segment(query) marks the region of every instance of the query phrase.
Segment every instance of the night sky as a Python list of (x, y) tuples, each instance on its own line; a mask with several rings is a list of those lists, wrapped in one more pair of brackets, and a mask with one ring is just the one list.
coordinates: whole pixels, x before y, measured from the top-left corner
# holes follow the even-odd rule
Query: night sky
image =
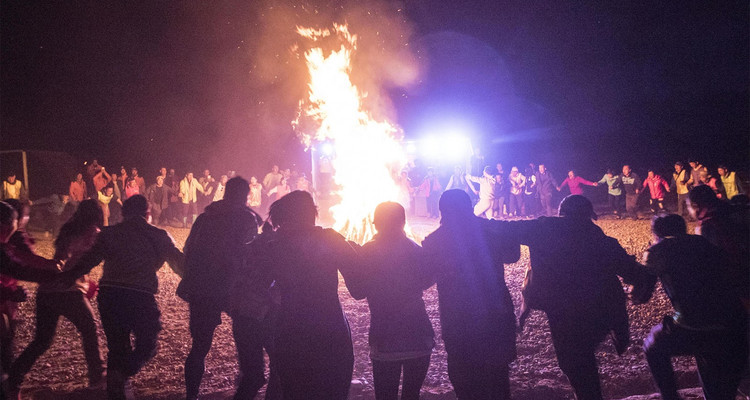
[[(284, 165), (300, 158), (301, 148), (290, 125), (299, 96), (304, 96), (304, 75), (293, 61), (284, 31), (293, 36), (294, 24), (323, 25), (351, 18), (353, 30), (394, 32), (396, 28), (408, 33), (399, 47), (387, 42), (386, 47), (410, 51), (421, 69), (416, 82), (382, 88), (392, 102), (390, 116), (404, 128), (406, 137), (417, 138), (437, 125), (458, 121), (493, 162), (497, 157), (507, 164), (545, 161), (560, 175), (573, 166), (597, 178), (606, 168), (628, 162), (641, 169), (654, 166), (666, 171), (674, 161), (700, 156), (710, 167), (722, 162), (744, 170), (748, 165), (750, 55), (747, 2), (611, 2), (509, 1), (301, 2), (204, 1), (180, 2), (32, 2), (19, 0), (1, 2), (0, 107), (2, 147), (65, 151), (80, 159), (98, 157), (110, 170), (121, 164), (139, 166), (148, 178), (163, 164), (183, 170), (207, 167), (259, 174), (276, 161)], [(379, 26), (392, 17), (395, 28)], [(282, 67), (275, 69), (269, 59), (276, 57)]]

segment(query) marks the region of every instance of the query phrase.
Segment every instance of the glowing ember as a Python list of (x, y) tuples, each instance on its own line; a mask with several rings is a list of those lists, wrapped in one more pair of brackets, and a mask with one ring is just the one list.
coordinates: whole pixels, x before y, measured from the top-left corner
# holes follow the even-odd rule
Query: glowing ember
[(301, 140), (308, 147), (315, 142), (327, 140), (332, 143), (334, 156), (332, 162), (339, 203), (331, 207), (330, 211), (335, 221), (334, 228), (351, 240), (362, 243), (370, 239), (373, 235), (372, 214), (377, 204), (386, 201), (396, 201), (399, 197), (399, 187), (394, 178), (407, 160), (400, 142), (400, 130), (388, 121), (375, 121), (362, 105), (362, 98), (367, 95), (360, 92), (350, 79), (352, 55), (357, 49), (357, 36), (350, 33), (347, 26), (334, 24), (334, 30), (297, 27), (297, 33), (315, 43), (324, 38), (341, 41), (340, 48), (326, 55), (321, 47), (314, 47), (304, 53), (310, 77), (308, 99), (300, 101), (299, 116), (292, 124), (297, 127), (301, 117), (311, 118), (317, 127), (314, 133), (301, 132)]

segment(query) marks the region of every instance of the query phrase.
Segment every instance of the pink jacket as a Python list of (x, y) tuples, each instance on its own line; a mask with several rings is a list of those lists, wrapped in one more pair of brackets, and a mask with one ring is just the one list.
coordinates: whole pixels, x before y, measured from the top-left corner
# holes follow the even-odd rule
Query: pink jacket
[(594, 186), (594, 183), (578, 176), (575, 176), (573, 179), (567, 178), (561, 183), (560, 188), (566, 185), (569, 187), (571, 195), (579, 195), (583, 194), (583, 190), (581, 186), (583, 184), (590, 186)]
[(664, 199), (664, 190), (662, 189), (662, 185), (666, 191), (669, 191), (669, 185), (662, 177), (658, 175), (654, 175), (653, 178), (646, 178), (643, 183), (644, 189), (647, 185), (649, 187), (651, 199)]

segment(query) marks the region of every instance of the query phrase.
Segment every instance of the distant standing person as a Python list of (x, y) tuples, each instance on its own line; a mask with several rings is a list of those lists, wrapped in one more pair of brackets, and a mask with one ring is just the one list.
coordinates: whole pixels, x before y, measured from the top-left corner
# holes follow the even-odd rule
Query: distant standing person
[(262, 187), (270, 189), (276, 187), (280, 182), (283, 176), (279, 171), (279, 167), (276, 165), (274, 165), (269, 173), (266, 174), (262, 182)]
[(570, 191), (570, 195), (583, 195), (582, 185), (593, 186), (597, 186), (598, 184), (594, 182), (589, 181), (579, 176), (578, 177), (572, 169), (568, 173), (568, 177), (563, 181), (557, 189), (560, 192), (562, 188), (567, 185)]
[(536, 174), (537, 187), (542, 209), (546, 216), (551, 216), (555, 215), (556, 211), (553, 205), (552, 197), (557, 186), (557, 182), (551, 173), (546, 168), (545, 164), (540, 164), (538, 167), (538, 171)]
[(249, 206), (254, 209), (258, 209), (261, 205), (262, 201), (262, 194), (263, 186), (258, 182), (256, 177), (252, 176), (250, 179), (250, 193), (248, 203)]
[(651, 211), (655, 213), (664, 210), (664, 200), (665, 194), (664, 190), (669, 193), (670, 189), (668, 183), (659, 175), (655, 174), (655, 170), (650, 169), (646, 178), (643, 183), (643, 188), (649, 187)]
[(622, 181), (620, 175), (615, 173), (613, 169), (608, 169), (605, 175), (596, 183), (601, 184), (606, 184), (608, 191), (608, 203), (614, 215), (619, 217), (622, 205)]
[(372, 240), (363, 246), (361, 252), (362, 261), (358, 273), (361, 279), (357, 285), (350, 285), (354, 299), (367, 298), (371, 316), (369, 332), (369, 342), (376, 399), (398, 399), (399, 383), (403, 371), (402, 400), (417, 400), (429, 367), (431, 353), (434, 346), (434, 332), (422, 299), (423, 291), (432, 285), (431, 279), (420, 266), (422, 257), (419, 245), (407, 238), (404, 228), (406, 219), (404, 206), (393, 202), (385, 202), (376, 207), (373, 220), (377, 233)]
[[(72, 279), (87, 273), (104, 260), (98, 298), (99, 311), (103, 328), (107, 338), (108, 355), (107, 374), (107, 393), (109, 399), (124, 399), (127, 380), (138, 372), (145, 363), (155, 355), (158, 335), (161, 329), (160, 312), (155, 297), (158, 287), (157, 273), (166, 260), (177, 275), (182, 275), (184, 257), (167, 232), (148, 223), (148, 201), (142, 195), (136, 195), (125, 201), (122, 209), (124, 220), (117, 225), (103, 229), (91, 250), (85, 253), (72, 269), (61, 274)], [(131, 333), (135, 339), (131, 342)]]
[(510, 199), (509, 216), (520, 216), (524, 215), (524, 188), (526, 185), (526, 177), (520, 173), (517, 167), (513, 166), (509, 175), (510, 191)]
[(124, 195), (125, 200), (126, 200), (131, 197), (138, 194), (144, 194), (146, 193), (142, 192), (137, 180), (132, 178), (130, 178), (127, 182), (125, 189), (125, 197)]
[(689, 189), (687, 182), (689, 181), (689, 174), (684, 168), (683, 162), (677, 161), (674, 166), (674, 171), (672, 174), (672, 178), (671, 188), (675, 190), (677, 194), (677, 214), (684, 217), (688, 211), (687, 210), (687, 204)]
[(720, 177), (724, 190), (726, 194), (726, 199), (730, 200), (736, 195), (742, 193), (739, 183), (739, 181), (736, 177), (736, 172), (728, 169), (726, 165), (720, 165), (717, 170), (718, 174)]
[(471, 182), (479, 183), (479, 200), (474, 207), (474, 215), (479, 216), (483, 216), (487, 219), (492, 219), (493, 207), (495, 196), (496, 181), (492, 173), (492, 168), (489, 166), (485, 166), (481, 177), (478, 176), (466, 175), (466, 179)]
[(111, 175), (106, 171), (105, 167), (99, 167), (98, 171), (92, 179), (94, 191), (100, 191), (109, 184), (116, 182), (116, 175)]
[(215, 202), (223, 199), (225, 195), (226, 185), (229, 179), (230, 178), (226, 175), (222, 175), (220, 179), (216, 184), (215, 188), (216, 188), (212, 201)]
[(75, 204), (79, 203), (87, 198), (88, 198), (87, 191), (86, 183), (83, 179), (83, 175), (80, 173), (78, 173), (73, 181), (70, 183), (69, 190), (70, 201)]
[(182, 228), (188, 228), (194, 221), (198, 214), (197, 203), (198, 199), (197, 192), (203, 193), (203, 188), (193, 176), (193, 172), (188, 172), (180, 183), (179, 188), (179, 196), (181, 200), (183, 210), (182, 217)]
[(147, 188), (146, 197), (148, 199), (151, 211), (152, 223), (155, 225), (161, 225), (164, 211), (168, 208), (169, 202), (169, 198), (172, 193), (172, 189), (164, 184), (164, 178), (161, 176), (157, 176), (156, 183)]
[[(107, 186), (97, 193), (97, 200), (102, 210), (103, 214), (103, 226), (109, 226), (110, 212), (110, 205), (113, 200), (114, 195), (112, 186)], [(119, 199), (115, 199), (115, 201), (119, 201)]]
[(12, 171), (7, 174), (7, 178), (3, 182), (2, 195), (2, 199), (15, 199), (19, 200), (23, 203), (29, 203), (28, 193), (22, 181), (18, 180), (15, 172)]
[(463, 190), (469, 194), (470, 196), (479, 194), (474, 188), (467, 180), (464, 172), (461, 166), (454, 166), (454, 172), (451, 176), (446, 186), (446, 190), (457, 189)]
[(427, 200), (427, 206), (428, 216), (431, 218), (439, 218), (438, 202), (440, 195), (442, 192), (442, 187), (435, 173), (433, 168), (428, 168), (427, 173), (420, 187), (420, 191), (426, 194)]
[(146, 183), (144, 178), (139, 175), (139, 172), (137, 168), (133, 167), (132, 169), (131, 167), (131, 174), (130, 179), (135, 180), (136, 184), (138, 188), (138, 193), (141, 194), (145, 193), (146, 187)]
[(706, 167), (705, 167), (697, 160), (693, 159), (689, 164), (691, 168), (690, 173), (690, 177), (687, 183), (688, 187), (692, 189), (693, 188), (702, 184), (700, 179), (700, 175), (702, 171), (707, 171)]
[(637, 203), (642, 183), (640, 177), (633, 171), (629, 165), (624, 165), (622, 171), (621, 179), (623, 184), (623, 188), (625, 193), (625, 202), (626, 210), (625, 215), (638, 220), (638, 210)]
[(501, 163), (497, 163), (494, 177), (495, 179), (495, 198), (493, 206), (493, 213), (495, 218), (502, 219), (507, 215), (506, 208), (509, 205), (507, 200), (508, 198), (508, 181), (506, 173), (504, 171)]

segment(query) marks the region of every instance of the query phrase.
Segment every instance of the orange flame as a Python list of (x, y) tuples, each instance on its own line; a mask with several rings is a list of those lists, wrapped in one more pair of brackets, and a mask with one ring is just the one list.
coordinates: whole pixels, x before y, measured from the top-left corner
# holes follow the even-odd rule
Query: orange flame
[(315, 42), (328, 37), (342, 41), (340, 47), (327, 55), (321, 47), (314, 47), (305, 52), (305, 58), (310, 77), (308, 99), (300, 101), (299, 114), (293, 125), (298, 128), (301, 117), (311, 118), (317, 127), (314, 133), (300, 133), (301, 140), (308, 148), (313, 142), (328, 140), (333, 144), (335, 157), (331, 160), (334, 171), (333, 179), (337, 186), (336, 194), (341, 201), (330, 209), (335, 222), (333, 227), (351, 240), (362, 243), (373, 237), (372, 214), (378, 204), (385, 201), (397, 201), (400, 189), (393, 176), (405, 165), (406, 156), (400, 142), (400, 129), (390, 122), (374, 120), (368, 111), (363, 109), (362, 98), (367, 97), (351, 81), (350, 76), (352, 68), (351, 59), (357, 48), (357, 36), (349, 32), (347, 25), (334, 24), (333, 30), (297, 27), (298, 34)]

